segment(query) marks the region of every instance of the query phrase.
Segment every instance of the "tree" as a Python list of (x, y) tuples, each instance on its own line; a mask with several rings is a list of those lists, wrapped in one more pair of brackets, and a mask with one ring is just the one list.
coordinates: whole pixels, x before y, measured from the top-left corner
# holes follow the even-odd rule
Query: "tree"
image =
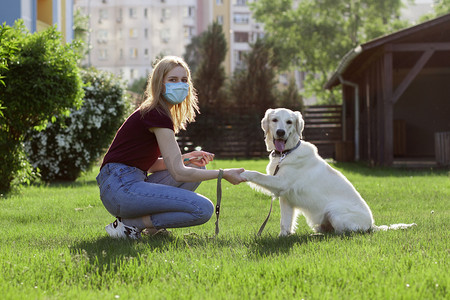
[(289, 80), (288, 86), (283, 90), (279, 92), (279, 96), (278, 98), (277, 105), (281, 107), (288, 108), (294, 111), (303, 111), (304, 107), (303, 99), (301, 95), (293, 77), (292, 76)]
[(421, 17), (420, 21), (422, 22), (450, 13), (450, 0), (434, 0), (433, 2), (433, 6), (434, 12), (432, 13), (427, 14)]
[(339, 92), (324, 91), (323, 87), (331, 73), (335, 70), (341, 58), (351, 49), (362, 43), (387, 33), (406, 27), (407, 23), (400, 20), (399, 14), (402, 4), (402, 0), (345, 0), (341, 1), (331, 0), (307, 0), (295, 1), (295, 6), (292, 0), (261, 0), (253, 3), (252, 8), (255, 18), (262, 23), (279, 56), (281, 69), (285, 70), (296, 68), (306, 72), (305, 91), (305, 96), (315, 95), (323, 101), (338, 102)]
[(222, 26), (215, 22), (209, 26), (207, 31), (201, 35), (200, 39), (199, 56), (201, 59), (196, 70), (193, 77), (195, 86), (198, 92), (198, 96), (201, 110), (202, 109), (210, 110), (212, 108), (217, 109), (221, 104), (220, 97), (222, 88), (226, 79), (223, 63), (225, 59), (227, 51), (227, 46)]
[[(4, 80), (5, 76), (3, 75), (8, 69), (8, 63), (6, 58), (12, 56), (18, 50), (17, 45), (17, 40), (11, 39), (6, 38), (7, 31), (11, 29), (10, 27), (6, 26), (6, 23), (2, 23), (4, 24), (0, 27), (0, 80), (0, 86), (6, 87)], [(0, 118), (4, 117), (2, 110), (6, 108), (3, 105), (3, 101), (0, 97)]]
[(5, 85), (0, 85), (0, 92), (1, 106), (4, 106), (3, 115), (0, 119), (0, 153), (3, 161), (0, 167), (0, 191), (8, 191), (11, 184), (26, 163), (21, 145), (28, 130), (34, 127), (43, 127), (51, 119), (55, 119), (56, 115), (68, 114), (70, 108), (81, 106), (83, 95), (82, 82), (77, 65), (77, 56), (70, 44), (63, 45), (61, 41), (61, 34), (57, 31), (55, 26), (41, 32), (30, 34), (23, 24), (23, 21), (19, 20), (11, 27), (6, 30), (7, 26), (3, 25), (0, 45), (9, 45), (14, 44), (15, 50), (9, 52), (9, 55), (2, 57), (2, 63), (8, 68), (0, 68), (0, 74), (3, 78)]
[(74, 14), (74, 40), (78, 41), (77, 45), (76, 50), (80, 58), (81, 59), (85, 57), (90, 51), (89, 46), (89, 33), (91, 29), (89, 27), (89, 16), (83, 14), (80, 9), (77, 9)]
[(434, 16), (436, 17), (449, 13), (450, 13), (450, 0), (435, 0), (434, 3), (434, 10), (436, 15)]
[(215, 22), (209, 26), (207, 31), (203, 33), (198, 37), (193, 39), (191, 44), (187, 47), (187, 51), (185, 55), (186, 62), (194, 65), (196, 70), (192, 74), (194, 85), (198, 93), (199, 107), (201, 114), (196, 117), (196, 122), (189, 125), (189, 133), (180, 133), (179, 136), (188, 135), (194, 139), (193, 142), (195, 146), (200, 145), (210, 150), (214, 148), (217, 138), (221, 133), (223, 118), (222, 108), (226, 99), (223, 89), (226, 77), (223, 65), (227, 50), (227, 46), (222, 26)]
[(132, 84), (128, 85), (128, 90), (138, 94), (142, 96), (145, 92), (147, 84), (147, 77), (142, 77), (140, 78), (135, 80)]
[(252, 48), (250, 52), (244, 55), (244, 64), (242, 68), (235, 71), (230, 86), (230, 90), (234, 101), (238, 107), (244, 107), (255, 112), (261, 117), (267, 109), (275, 105), (276, 99), (274, 92), (276, 82), (276, 74), (277, 62), (274, 57), (272, 45), (266, 39), (258, 39), (255, 43), (251, 45)]
[(200, 36), (196, 36), (192, 37), (190, 44), (186, 45), (185, 52), (183, 56), (184, 59), (189, 66), (192, 73), (195, 74), (200, 60), (200, 55), (201, 41), (202, 35), (198, 35)]

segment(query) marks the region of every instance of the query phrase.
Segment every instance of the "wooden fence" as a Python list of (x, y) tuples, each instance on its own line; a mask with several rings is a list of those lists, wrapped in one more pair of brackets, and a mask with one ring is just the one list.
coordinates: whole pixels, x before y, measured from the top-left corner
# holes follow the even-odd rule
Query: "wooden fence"
[(263, 132), (260, 127), (261, 115), (257, 113), (242, 113), (237, 110), (231, 114), (223, 110), (220, 115), (212, 113), (197, 116), (197, 122), (188, 125), (187, 131), (180, 132), (178, 135), (178, 143), (183, 152), (191, 151), (198, 148), (214, 153), (218, 157), (230, 158), (253, 157), (263, 157), (269, 155), (266, 151)]
[(306, 106), (303, 115), (305, 122), (305, 126), (303, 134), (303, 139), (316, 145), (320, 155), (324, 158), (336, 158), (335, 148), (336, 150), (336, 144), (342, 142), (342, 106), (338, 105), (316, 105), (314, 106)]
[(435, 134), (435, 153), (437, 164), (441, 166), (450, 166), (450, 132), (438, 132), (436, 133)]
[[(188, 130), (181, 132), (178, 136), (178, 142), (180, 147), (184, 152), (191, 151), (198, 147), (211, 152), (215, 153), (217, 157), (235, 158), (248, 157), (264, 157), (268, 155), (264, 141), (264, 136), (260, 124), (263, 113), (249, 113), (247, 109), (236, 109), (231, 112), (223, 111), (219, 115), (213, 112), (203, 115), (199, 115), (195, 123), (188, 125)], [(318, 147), (319, 153), (323, 158), (335, 158), (335, 144), (342, 141), (342, 130), (341, 126), (342, 112), (341, 106), (306, 106), (303, 115), (305, 122), (305, 128), (303, 134), (304, 139), (314, 144)]]

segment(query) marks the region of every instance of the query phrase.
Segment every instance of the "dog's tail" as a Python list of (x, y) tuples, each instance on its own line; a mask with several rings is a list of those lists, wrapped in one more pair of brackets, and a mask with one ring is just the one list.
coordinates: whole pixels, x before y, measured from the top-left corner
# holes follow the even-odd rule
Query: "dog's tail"
[(372, 229), (375, 231), (383, 231), (392, 230), (405, 229), (418, 225), (415, 223), (408, 224), (400, 223), (399, 224), (383, 225), (377, 226), (375, 225), (374, 224)]

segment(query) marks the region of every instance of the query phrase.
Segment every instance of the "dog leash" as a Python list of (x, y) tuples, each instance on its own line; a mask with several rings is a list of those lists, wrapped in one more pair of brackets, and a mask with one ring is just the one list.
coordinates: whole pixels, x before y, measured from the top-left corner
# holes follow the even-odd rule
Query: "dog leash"
[(216, 215), (215, 230), (215, 235), (216, 237), (219, 233), (219, 225), (220, 207), (222, 195), (221, 182), (221, 181), (223, 177), (223, 169), (219, 169), (219, 174), (217, 180), (217, 193), (216, 195), (217, 199), (215, 211)]
[[(272, 195), (271, 203), (268, 215), (267, 216), (260, 228), (257, 234), (257, 236), (260, 236), (266, 225), (270, 217), (273, 205), (274, 200), (277, 198), (275, 195)], [(273, 176), (274, 176), (278, 173), (279, 169), (279, 166), (282, 161), (286, 156), (286, 154), (281, 154), (280, 159), (275, 169)]]
[[(276, 153), (280, 155), (280, 158), (278, 163), (272, 176), (275, 176), (278, 172), (279, 171), (281, 162), (285, 159), (287, 155), (300, 146), (301, 142), (301, 140), (299, 140), (299, 141), (295, 147), (284, 152), (280, 152), (275, 150), (271, 153), (274, 157)], [(271, 201), (269, 212), (266, 218), (260, 228), (256, 236), (260, 236), (266, 225), (266, 224), (270, 217), (274, 201), (277, 197), (273, 195)]]

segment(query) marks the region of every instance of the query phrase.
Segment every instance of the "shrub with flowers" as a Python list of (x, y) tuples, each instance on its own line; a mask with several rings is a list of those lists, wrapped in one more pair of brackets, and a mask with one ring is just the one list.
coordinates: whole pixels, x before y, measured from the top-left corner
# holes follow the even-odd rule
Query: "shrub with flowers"
[(25, 144), (25, 148), (30, 161), (34, 167), (39, 169), (41, 177), (44, 181), (68, 180), (73, 181), (83, 172), (89, 170), (105, 152), (115, 133), (123, 121), (125, 116), (130, 112), (131, 106), (127, 100), (123, 83), (111, 73), (91, 69), (82, 72), (85, 93), (84, 102), (80, 109), (71, 111), (69, 117), (57, 117), (55, 122), (48, 124), (45, 130), (38, 132), (33, 131)]

